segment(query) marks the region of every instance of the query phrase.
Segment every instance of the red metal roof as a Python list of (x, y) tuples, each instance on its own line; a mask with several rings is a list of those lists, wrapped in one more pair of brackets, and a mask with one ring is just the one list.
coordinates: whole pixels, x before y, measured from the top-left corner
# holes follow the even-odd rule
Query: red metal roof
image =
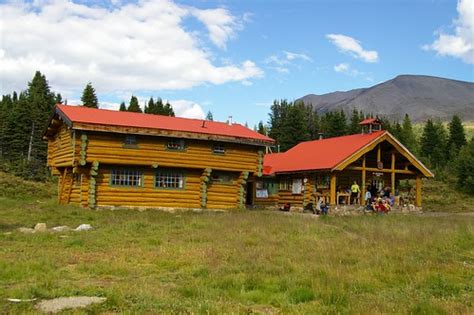
[(194, 133), (234, 137), (269, 142), (274, 142), (274, 140), (250, 129), (240, 124), (234, 124), (230, 125), (226, 123), (206, 120), (203, 128), (203, 120), (157, 115), (101, 109), (95, 109), (82, 106), (58, 105), (55, 107), (60, 111), (73, 123), (78, 123), (104, 125), (146, 128), (165, 130), (189, 132)]
[(365, 119), (359, 123), (359, 125), (363, 125), (376, 124), (381, 124), (381, 121), (379, 119), (375, 118), (367, 118)]
[(376, 131), (369, 134), (357, 134), (303, 142), (283, 153), (268, 154), (264, 156), (264, 175), (270, 175), (275, 173), (304, 171), (315, 170), (324, 170), (331, 169), (367, 145), (386, 133), (386, 131)]

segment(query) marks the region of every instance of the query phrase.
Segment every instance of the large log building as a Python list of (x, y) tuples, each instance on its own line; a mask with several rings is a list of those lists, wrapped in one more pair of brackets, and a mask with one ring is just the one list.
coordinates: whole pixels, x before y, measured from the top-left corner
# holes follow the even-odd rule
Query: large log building
[(53, 175), (59, 176), (58, 195), (59, 203), (72, 203), (87, 207), (114, 206), (196, 208), (223, 209), (241, 207), (251, 202), (254, 187), (249, 179), (262, 176), (265, 147), (273, 144), (274, 140), (238, 124), (97, 109), (78, 106), (57, 105), (51, 118), (44, 137), (48, 142), (48, 163)]

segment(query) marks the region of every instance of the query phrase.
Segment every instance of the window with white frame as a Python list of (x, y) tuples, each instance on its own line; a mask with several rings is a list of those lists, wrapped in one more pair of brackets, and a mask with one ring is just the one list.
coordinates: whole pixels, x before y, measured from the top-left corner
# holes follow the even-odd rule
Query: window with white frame
[(141, 187), (143, 182), (143, 174), (140, 170), (122, 169), (114, 169), (111, 173), (111, 178), (110, 183), (114, 186), (137, 187)]
[(180, 189), (184, 188), (184, 180), (185, 178), (183, 172), (175, 171), (171, 171), (165, 170), (167, 171), (157, 171), (155, 177), (155, 187), (158, 188), (167, 188)]
[(226, 153), (225, 152), (225, 146), (222, 144), (215, 144), (213, 147), (213, 153), (222, 154)]
[(127, 135), (126, 137), (125, 135), (124, 144), (126, 146), (137, 146), (138, 143), (135, 135)]
[(185, 143), (184, 139), (170, 139), (167, 144), (167, 148), (171, 150), (184, 150), (185, 148)]

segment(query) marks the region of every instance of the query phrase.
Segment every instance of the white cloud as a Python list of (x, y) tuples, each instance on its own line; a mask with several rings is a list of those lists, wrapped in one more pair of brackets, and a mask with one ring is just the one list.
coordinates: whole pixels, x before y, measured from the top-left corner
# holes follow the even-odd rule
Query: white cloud
[(340, 34), (327, 34), (326, 37), (343, 52), (348, 53), (354, 57), (363, 60), (363, 61), (373, 63), (378, 61), (378, 52), (373, 50), (364, 50), (361, 45), (360, 41), (348, 36)]
[(350, 65), (346, 63), (342, 63), (334, 66), (334, 70), (337, 72), (347, 72), (349, 70), (350, 66)]
[(297, 59), (301, 59), (305, 61), (312, 62), (313, 62), (313, 59), (307, 55), (303, 53), (296, 53), (285, 51), (286, 59), (290, 61), (293, 60)]
[(335, 72), (341, 73), (354, 77), (362, 77), (366, 80), (372, 82), (373, 80), (372, 75), (366, 73), (352, 68), (350, 64), (346, 63), (341, 63), (339, 64), (334, 66), (333, 68)]
[[(27, 2), (13, 1), (0, 4), (2, 15), (0, 22), (0, 57), (1, 81), (0, 92), (9, 93), (13, 90), (24, 89), (25, 83), (31, 79), (35, 70), (44, 72), (54, 90), (81, 91), (87, 82), (91, 81), (99, 93), (145, 90), (175, 90), (188, 88), (203, 84), (219, 84), (246, 81), (263, 76), (263, 71), (253, 62), (248, 60), (235, 64), (215, 65), (208, 50), (200, 46), (199, 34), (183, 25), (187, 18), (198, 15), (209, 31), (210, 39), (221, 48), (240, 26), (237, 19), (224, 9), (202, 10), (178, 5), (169, 0), (143, 0), (136, 3), (120, 4), (112, 8), (106, 8), (75, 3), (67, 0), (55, 0)], [(215, 21), (209, 21), (210, 16), (215, 17)]]
[(180, 117), (191, 118), (204, 119), (206, 115), (205, 114), (201, 106), (198, 104), (194, 102), (187, 100), (173, 100), (169, 101), (172, 106), (174, 111), (175, 111), (176, 116)]
[(220, 48), (226, 48), (226, 42), (235, 35), (235, 30), (240, 30), (242, 26), (241, 22), (228, 11), (222, 8), (201, 10), (195, 8), (191, 10), (191, 14), (204, 24), (208, 30), (210, 39), (214, 44)]
[(423, 49), (436, 51), (440, 56), (450, 56), (460, 58), (465, 62), (469, 64), (474, 64), (474, 0), (460, 0), (457, 5), (458, 17), (454, 22), (455, 27), (453, 35), (437, 32), (438, 38), (430, 45), (423, 46)]
[(274, 54), (266, 58), (264, 61), (265, 64), (269, 65), (268, 67), (278, 72), (279, 73), (286, 74), (290, 72), (289, 67), (292, 66), (296, 66), (295, 62), (299, 59), (305, 62), (313, 62), (313, 59), (306, 54), (302, 53), (297, 53), (285, 51), (279, 54)]

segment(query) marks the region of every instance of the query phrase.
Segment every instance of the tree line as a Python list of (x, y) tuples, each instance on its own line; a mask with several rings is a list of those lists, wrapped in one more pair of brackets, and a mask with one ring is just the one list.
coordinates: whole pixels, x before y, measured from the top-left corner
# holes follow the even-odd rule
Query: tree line
[[(378, 117), (382, 122), (383, 129), (388, 131), (404, 145), (409, 150), (435, 172), (438, 178), (448, 180), (449, 174), (455, 174), (458, 187), (466, 191), (474, 194), (474, 139), (467, 141), (464, 127), (460, 117), (454, 115), (447, 127), (439, 120), (429, 119), (424, 123), (420, 137), (417, 137), (409, 115), (406, 114), (402, 122), (390, 120), (384, 117)], [(375, 117), (370, 113), (364, 113), (354, 108), (349, 116), (343, 111), (331, 111), (321, 115), (314, 111), (311, 105), (306, 105), (302, 102), (289, 102), (285, 100), (275, 100), (270, 110), (268, 124), (260, 121), (255, 130), (276, 140), (277, 144), (277, 150), (285, 151), (303, 141), (315, 140), (321, 137), (326, 138), (360, 133), (362, 128), (359, 124), (364, 118)]]
[[(42, 180), (48, 177), (49, 173), (46, 167), (47, 149), (47, 142), (42, 139), (48, 121), (56, 104), (67, 104), (67, 100), (63, 100), (61, 94), (52, 91), (46, 78), (41, 72), (37, 71), (28, 85), (26, 90), (3, 95), (0, 100), (0, 170), (9, 172), (27, 179)], [(164, 103), (159, 97), (156, 101), (151, 97), (144, 109), (144, 113), (175, 116), (172, 106), (169, 102)], [(99, 108), (99, 102), (94, 88), (90, 82), (84, 88), (81, 98), (82, 106), (93, 108)], [(132, 96), (127, 107), (123, 101), (120, 106), (121, 111), (142, 112), (136, 96)]]

